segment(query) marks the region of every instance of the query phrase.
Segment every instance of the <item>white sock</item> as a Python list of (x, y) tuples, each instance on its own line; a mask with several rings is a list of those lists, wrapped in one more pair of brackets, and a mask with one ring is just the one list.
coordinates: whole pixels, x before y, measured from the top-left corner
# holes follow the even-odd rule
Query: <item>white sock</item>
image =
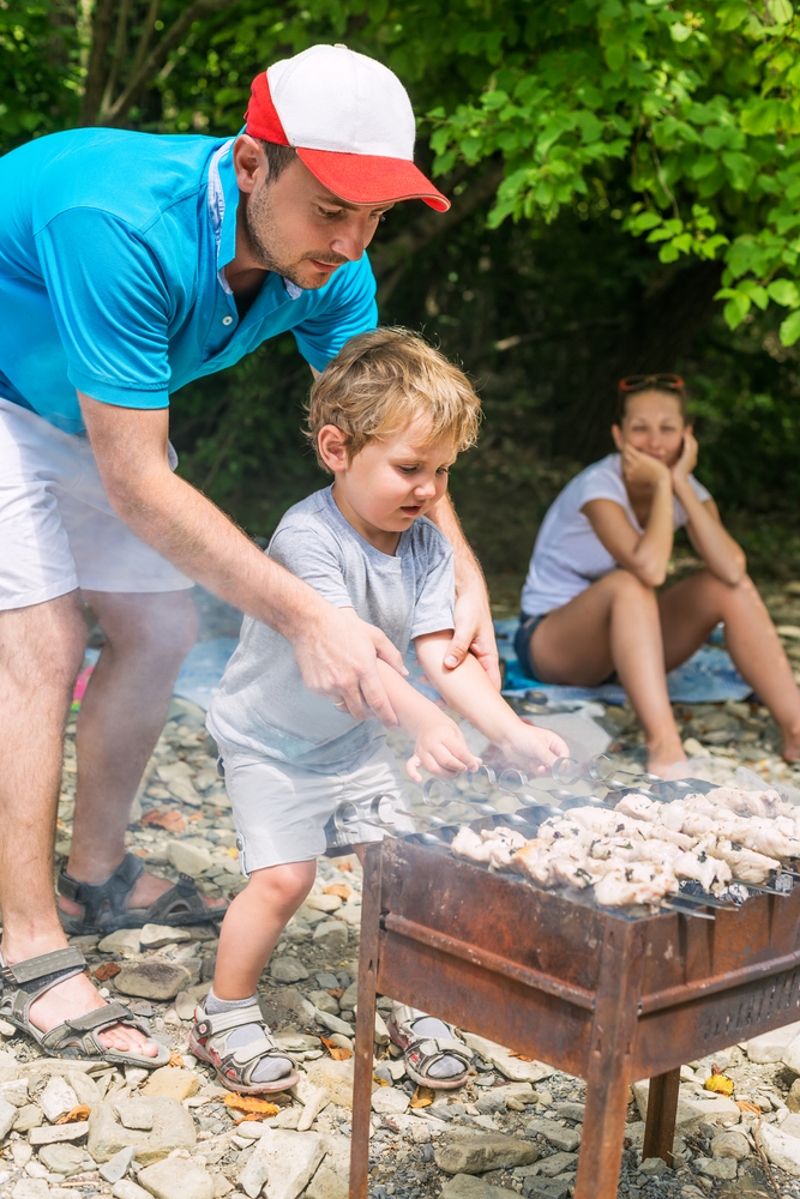
[[(252, 1081), (256, 1083), (276, 1081), (293, 1071), (293, 1064), (289, 1058), (270, 1056), (258, 1063), (251, 1075)], [(212, 988), (209, 992), (204, 1005), (206, 1013), (210, 1015), (219, 1014), (250, 1006), (259, 1002), (257, 992), (247, 998), (239, 1000), (225, 1000), (217, 997)], [(230, 1049), (238, 1049), (264, 1036), (264, 1030), (261, 1025), (253, 1023), (236, 1028), (228, 1034), (227, 1044)]]

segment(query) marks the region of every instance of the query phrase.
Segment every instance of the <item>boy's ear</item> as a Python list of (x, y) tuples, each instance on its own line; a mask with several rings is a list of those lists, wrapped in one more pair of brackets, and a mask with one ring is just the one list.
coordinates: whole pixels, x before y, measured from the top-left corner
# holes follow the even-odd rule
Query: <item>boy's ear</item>
[(346, 446), (346, 438), (342, 431), (333, 425), (329, 424), (322, 427), (317, 435), (317, 448), (320, 457), (328, 469), (335, 473), (339, 473), (347, 469), (349, 465), (349, 457)]

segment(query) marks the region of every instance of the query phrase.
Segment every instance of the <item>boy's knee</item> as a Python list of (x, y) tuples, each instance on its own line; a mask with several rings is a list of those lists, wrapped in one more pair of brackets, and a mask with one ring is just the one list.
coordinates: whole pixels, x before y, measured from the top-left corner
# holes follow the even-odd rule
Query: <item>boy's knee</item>
[(310, 862), (294, 863), (254, 871), (250, 880), (250, 886), (254, 885), (272, 907), (284, 913), (287, 919), (293, 914), (306, 898), (312, 888), (316, 874), (316, 861)]

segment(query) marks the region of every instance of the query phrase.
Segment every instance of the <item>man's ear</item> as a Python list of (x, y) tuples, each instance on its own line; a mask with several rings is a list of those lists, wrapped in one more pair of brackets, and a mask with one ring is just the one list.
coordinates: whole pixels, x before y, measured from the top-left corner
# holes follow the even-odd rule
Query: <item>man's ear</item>
[(237, 138), (233, 148), (233, 160), (239, 189), (243, 192), (248, 193), (253, 191), (259, 178), (267, 178), (269, 167), (265, 152), (260, 142), (249, 134), (244, 133)]
[(620, 425), (614, 424), (611, 428), (612, 437), (617, 448), (617, 450), (621, 452), (623, 448), (623, 443)]
[(340, 473), (349, 468), (349, 455), (347, 450), (345, 434), (336, 426), (329, 424), (322, 427), (317, 436), (317, 447), (319, 456), (327, 467), (334, 473)]

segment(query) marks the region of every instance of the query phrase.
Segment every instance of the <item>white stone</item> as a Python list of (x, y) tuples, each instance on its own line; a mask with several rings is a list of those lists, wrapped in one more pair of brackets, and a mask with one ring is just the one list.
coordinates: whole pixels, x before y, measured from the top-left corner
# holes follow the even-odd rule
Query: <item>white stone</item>
[(462, 1035), (468, 1047), (489, 1061), (506, 1077), (513, 1081), (534, 1083), (553, 1074), (554, 1069), (538, 1061), (526, 1062), (512, 1056), (511, 1051), (485, 1038), (466, 1032)]
[(148, 923), (143, 926), (139, 932), (140, 943), (142, 948), (152, 949), (175, 943), (192, 941), (192, 935), (187, 928), (163, 926), (158, 924)]
[(354, 1027), (337, 1016), (324, 1012), (317, 1008), (315, 1011), (315, 1020), (324, 1027), (335, 1033), (339, 1033), (351, 1038), (355, 1035)]
[(700, 1173), (710, 1178), (727, 1181), (737, 1177), (737, 1161), (731, 1157), (725, 1157), (708, 1159), (701, 1157), (694, 1160)]
[(140, 952), (140, 929), (121, 929), (107, 935), (98, 943), (98, 950), (103, 953), (118, 953), (128, 957), (137, 957)]
[(166, 850), (168, 861), (180, 872), (185, 873), (196, 879), (213, 865), (213, 859), (208, 850), (185, 842), (172, 840), (167, 843)]
[(782, 1053), (780, 1060), (791, 1070), (796, 1074), (800, 1075), (800, 1035), (796, 1035), (785, 1047)]
[(312, 1087), (301, 1096), (304, 1106), (298, 1121), (295, 1126), (301, 1132), (309, 1130), (317, 1117), (330, 1100), (329, 1092), (323, 1087)]
[(753, 1062), (759, 1064), (766, 1064), (781, 1061), (785, 1050), (794, 1038), (800, 1034), (800, 1024), (791, 1024), (766, 1033), (747, 1042), (745, 1050), (749, 1059)]
[(10, 1192), (11, 1199), (49, 1199), (51, 1192), (48, 1182), (43, 1179), (35, 1179), (27, 1177), (19, 1180)]
[(31, 1145), (38, 1145), (51, 1144), (79, 1140), (87, 1134), (89, 1127), (88, 1120), (58, 1125), (35, 1127), (30, 1130), (29, 1137)]
[(17, 1116), (17, 1108), (11, 1104), (4, 1098), (0, 1098), (0, 1141), (2, 1141), (8, 1134)]
[(331, 913), (338, 910), (342, 905), (342, 901), (340, 897), (330, 894), (310, 894), (304, 902), (306, 906), (311, 909), (325, 913)]
[(116, 1199), (151, 1199), (151, 1193), (145, 1190), (132, 1181), (123, 1179), (113, 1185), (112, 1196)]
[(140, 1170), (138, 1176), (138, 1181), (158, 1199), (200, 1199), (214, 1199), (214, 1180), (202, 1165), (181, 1154), (158, 1161)]
[(346, 926), (339, 920), (324, 920), (315, 927), (312, 940), (316, 944), (323, 944), (326, 948), (336, 951), (343, 950), (347, 944), (348, 936)]
[(759, 1130), (759, 1138), (769, 1160), (778, 1167), (794, 1177), (800, 1176), (800, 1139), (786, 1134), (772, 1125), (764, 1123)]
[(311, 1132), (299, 1132), (277, 1129), (262, 1136), (245, 1166), (239, 1181), (241, 1187), (251, 1199), (256, 1199), (266, 1183), (269, 1199), (294, 1199), (304, 1191), (326, 1152), (321, 1136)]
[(62, 1115), (70, 1111), (78, 1105), (78, 1098), (72, 1086), (62, 1077), (55, 1076), (50, 1078), (38, 1102), (47, 1119), (53, 1124)]
[(750, 1144), (745, 1134), (737, 1129), (728, 1129), (716, 1135), (711, 1142), (712, 1158), (731, 1158), (737, 1161), (744, 1160), (750, 1153)]
[(408, 1108), (409, 1097), (404, 1091), (391, 1087), (380, 1087), (372, 1094), (372, 1110), (381, 1114), (397, 1114), (405, 1112)]
[(102, 1178), (108, 1183), (115, 1184), (125, 1176), (136, 1154), (135, 1146), (129, 1146), (120, 1150), (107, 1162), (100, 1166), (99, 1172)]
[[(679, 1133), (691, 1131), (703, 1122), (713, 1125), (738, 1122), (741, 1113), (735, 1102), (724, 1096), (715, 1095), (711, 1092), (699, 1094), (688, 1087), (682, 1085), (679, 1090), (676, 1124), (676, 1128)], [(649, 1079), (632, 1083), (632, 1088), (642, 1121), (646, 1119), (647, 1105), (649, 1093)]]

